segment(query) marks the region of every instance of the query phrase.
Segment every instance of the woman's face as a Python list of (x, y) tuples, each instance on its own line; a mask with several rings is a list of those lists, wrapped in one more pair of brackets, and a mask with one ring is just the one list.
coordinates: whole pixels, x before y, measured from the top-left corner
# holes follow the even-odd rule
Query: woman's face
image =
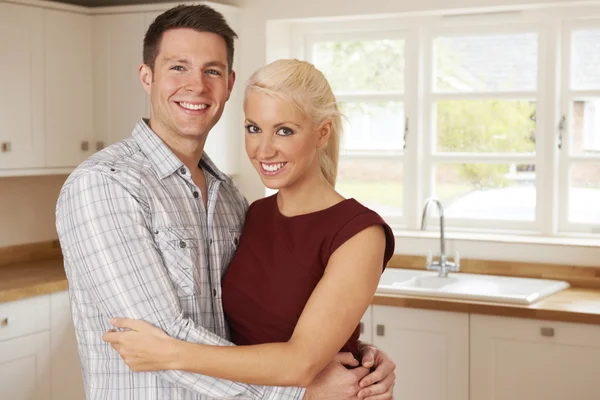
[(273, 189), (288, 188), (314, 176), (320, 173), (319, 156), (319, 148), (324, 145), (325, 139), (318, 128), (299, 110), (290, 102), (251, 89), (246, 99), (244, 108), (246, 132), (245, 137), (245, 144), (247, 155), (259, 174), (266, 187)]

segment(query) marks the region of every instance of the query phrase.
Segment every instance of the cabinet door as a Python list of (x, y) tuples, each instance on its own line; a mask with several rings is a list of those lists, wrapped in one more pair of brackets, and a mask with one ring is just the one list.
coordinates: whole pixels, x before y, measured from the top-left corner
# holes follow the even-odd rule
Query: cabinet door
[(396, 364), (396, 382), (394, 392), (394, 398), (406, 400), (465, 400), (469, 398), (469, 314), (373, 305), (373, 340), (375, 345), (390, 356)]
[(144, 13), (125, 13), (94, 16), (93, 24), (94, 94), (95, 92), (94, 120), (95, 134), (98, 142), (102, 142), (104, 146), (111, 144), (129, 136), (138, 120), (149, 116), (146, 112), (146, 95), (142, 88), (138, 75), (138, 68), (142, 61), (142, 53), (143, 41), (146, 27)]
[(0, 140), (0, 169), (14, 169), (35, 168), (44, 167), (44, 137), (43, 124), (44, 120), (43, 93), (43, 11), (39, 8), (0, 2), (0, 14), (2, 18), (0, 25), (0, 52), (2, 60), (0, 64)]
[(48, 332), (43, 332), (0, 342), (0, 398), (14, 400), (50, 400), (49, 357), (49, 351), (50, 341)]
[(69, 296), (67, 291), (50, 294), (50, 328), (51, 350), (51, 400), (83, 400), (85, 396), (74, 327), (72, 319)]
[(471, 395), (473, 399), (484, 400), (527, 400), (531, 399), (560, 400), (568, 399), (587, 400), (597, 399), (600, 392), (600, 382), (597, 378), (600, 370), (600, 326), (499, 317), (472, 315), (471, 320)]
[(92, 17), (71, 12), (44, 10), (45, 84), (45, 103), (46, 163), (48, 167), (67, 167), (76, 166), (95, 151), (95, 144), (93, 140), (93, 114), (91, 29)]

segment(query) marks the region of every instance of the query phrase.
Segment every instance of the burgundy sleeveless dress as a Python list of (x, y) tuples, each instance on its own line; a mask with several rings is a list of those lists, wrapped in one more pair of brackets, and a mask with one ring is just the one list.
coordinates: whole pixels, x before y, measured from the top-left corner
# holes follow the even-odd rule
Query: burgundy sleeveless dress
[[(254, 202), (249, 208), (239, 245), (222, 281), (223, 306), (230, 325), (232, 341), (238, 345), (246, 345), (288, 341), (311, 294), (322, 277), (330, 257), (338, 247), (359, 232), (372, 225), (383, 225), (386, 236), (385, 256), (382, 260), (382, 271), (394, 252), (394, 238), (390, 228), (378, 214), (353, 199), (347, 199), (329, 208), (309, 214), (287, 217), (280, 213), (276, 202), (277, 194)], [(358, 326), (340, 351), (348, 351), (359, 357), (358, 344), (359, 330)]]

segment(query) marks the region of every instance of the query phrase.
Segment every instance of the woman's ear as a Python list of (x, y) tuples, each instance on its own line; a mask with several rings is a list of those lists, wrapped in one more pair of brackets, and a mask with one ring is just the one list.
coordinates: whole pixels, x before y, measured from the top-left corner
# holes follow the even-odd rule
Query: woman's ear
[(326, 146), (329, 139), (332, 133), (332, 125), (331, 121), (327, 120), (318, 128), (318, 137), (317, 148), (321, 148)]

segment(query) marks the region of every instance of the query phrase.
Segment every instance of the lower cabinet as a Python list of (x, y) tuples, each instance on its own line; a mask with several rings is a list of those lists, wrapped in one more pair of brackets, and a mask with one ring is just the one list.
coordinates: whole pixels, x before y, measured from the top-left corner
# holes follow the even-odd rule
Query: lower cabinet
[(21, 337), (0, 341), (0, 399), (5, 400), (51, 400), (50, 391), (50, 332), (42, 332)]
[(0, 400), (84, 400), (85, 396), (77, 351), (77, 347), (71, 315), (68, 292), (64, 291), (46, 295), (33, 297), (6, 303), (0, 303)]
[(373, 344), (390, 356), (396, 364), (396, 382), (394, 392), (394, 399), (411, 400), (465, 400), (469, 398), (469, 314), (374, 305), (372, 309), (373, 333)]
[(528, 400), (532, 399), (549, 400), (596, 400), (600, 398), (600, 327), (592, 325), (477, 315), (471, 315), (471, 366), (470, 370), (471, 400)]

